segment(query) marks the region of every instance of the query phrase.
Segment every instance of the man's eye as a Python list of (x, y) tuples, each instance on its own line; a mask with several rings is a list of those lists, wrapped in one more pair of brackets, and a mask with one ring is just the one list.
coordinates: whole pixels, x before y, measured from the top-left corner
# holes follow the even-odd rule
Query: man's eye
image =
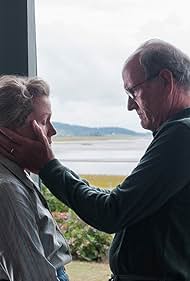
[(138, 90), (135, 86), (135, 88), (132, 88), (130, 91), (131, 93), (134, 97), (134, 99), (137, 95), (137, 91), (138, 93), (137, 89)]
[(131, 88), (133, 89), (130, 89), (130, 92), (133, 97), (135, 93), (135, 89)]

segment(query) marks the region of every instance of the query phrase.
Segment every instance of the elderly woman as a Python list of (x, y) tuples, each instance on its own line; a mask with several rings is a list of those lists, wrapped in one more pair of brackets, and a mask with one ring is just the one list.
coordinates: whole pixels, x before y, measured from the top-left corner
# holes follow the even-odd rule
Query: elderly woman
[[(69, 280), (64, 270), (64, 265), (71, 261), (71, 257), (68, 245), (61, 233), (50, 212), (44, 198), (38, 189), (32, 181), (27, 171), (16, 163), (0, 155), (0, 222), (1, 226), (0, 237), (0, 280), (29, 281), (46, 281)], [(51, 107), (49, 97), (49, 89), (47, 84), (42, 80), (38, 78), (27, 78), (12, 76), (2, 76), (0, 79), (0, 126), (10, 128), (21, 135), (36, 139), (30, 123), (35, 119), (45, 135), (47, 136), (49, 143), (51, 143), (51, 138), (56, 132), (51, 123)]]

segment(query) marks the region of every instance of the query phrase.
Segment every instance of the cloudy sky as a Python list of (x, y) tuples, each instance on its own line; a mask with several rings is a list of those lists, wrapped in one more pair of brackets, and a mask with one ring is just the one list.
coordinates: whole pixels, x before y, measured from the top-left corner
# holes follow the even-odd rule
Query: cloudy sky
[(93, 126), (119, 126), (142, 132), (139, 120), (134, 112), (127, 112), (126, 106), (127, 100), (123, 88), (121, 72), (124, 61), (142, 42), (151, 38), (159, 38), (174, 44), (190, 55), (190, 31), (189, 8), (188, 0), (161, 0), (155, 1), (149, 0), (36, 0), (36, 25), (37, 41), (38, 75), (48, 81), (51, 88), (51, 96), (53, 116), (52, 120), (66, 123)]

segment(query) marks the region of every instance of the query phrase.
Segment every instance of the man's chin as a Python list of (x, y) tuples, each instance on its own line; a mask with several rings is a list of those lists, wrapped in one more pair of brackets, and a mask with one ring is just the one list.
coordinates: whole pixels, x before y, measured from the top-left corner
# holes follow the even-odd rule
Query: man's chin
[(147, 130), (153, 131), (152, 127), (150, 123), (151, 122), (144, 121), (146, 120), (141, 119), (141, 124), (142, 128), (146, 129)]
[(140, 121), (142, 128), (147, 129), (147, 121), (146, 123), (144, 119), (141, 119)]

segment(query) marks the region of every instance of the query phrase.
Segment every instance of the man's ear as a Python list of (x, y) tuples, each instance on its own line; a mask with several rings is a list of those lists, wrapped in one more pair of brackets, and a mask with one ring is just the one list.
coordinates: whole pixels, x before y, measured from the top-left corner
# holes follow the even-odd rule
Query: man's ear
[(162, 80), (164, 84), (164, 88), (167, 92), (169, 94), (173, 91), (174, 83), (174, 79), (173, 75), (171, 71), (167, 69), (162, 69), (159, 74), (159, 76)]

